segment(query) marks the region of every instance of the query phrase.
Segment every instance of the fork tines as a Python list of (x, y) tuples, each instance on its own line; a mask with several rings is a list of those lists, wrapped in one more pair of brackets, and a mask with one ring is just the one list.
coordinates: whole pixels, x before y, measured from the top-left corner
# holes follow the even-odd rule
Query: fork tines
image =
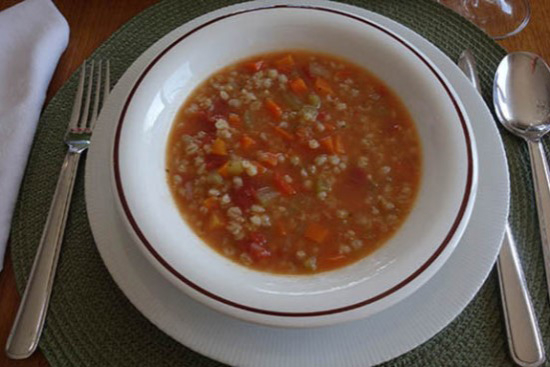
[[(109, 60), (96, 62), (93, 60), (86, 66), (86, 61), (82, 64), (77, 92), (73, 107), (71, 118), (69, 125), (69, 130), (81, 130), (93, 129), (98, 116), (98, 112), (105, 102), (109, 94), (110, 86), (110, 65)], [(90, 115), (90, 107), (92, 90), (95, 84), (95, 92), (93, 108)], [(84, 101), (84, 106), (82, 109), (82, 104), (85, 85), (86, 85), (86, 97)], [(94, 81), (94, 70), (96, 77)], [(101, 107), (100, 100), (102, 98)]]

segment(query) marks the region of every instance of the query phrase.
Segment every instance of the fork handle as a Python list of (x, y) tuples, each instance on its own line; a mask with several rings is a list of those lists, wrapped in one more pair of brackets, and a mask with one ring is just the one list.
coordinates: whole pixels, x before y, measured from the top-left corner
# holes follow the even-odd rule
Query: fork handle
[(526, 282), (517, 250), (509, 225), (507, 223), (501, 249), (497, 262), (497, 267), (501, 292), (502, 304), (511, 356), (517, 365), (524, 367), (535, 367), (540, 366), (546, 361), (542, 339), (534, 309), (529, 294)]
[(6, 344), (6, 353), (9, 358), (16, 359), (23, 359), (28, 357), (36, 350), (44, 324), (62, 242), (69, 207), (74, 185), (80, 154), (69, 151), (65, 157), (52, 201), (47, 219), (24, 293), (16, 317)]

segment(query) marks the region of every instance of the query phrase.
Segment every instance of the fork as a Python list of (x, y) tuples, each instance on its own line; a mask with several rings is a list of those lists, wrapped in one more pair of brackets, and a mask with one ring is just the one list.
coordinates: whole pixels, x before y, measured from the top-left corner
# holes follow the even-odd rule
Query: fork
[[(97, 68), (97, 77), (93, 107), (90, 106), (94, 81), (94, 62), (92, 61), (86, 78), (86, 62), (82, 65), (78, 87), (69, 124), (63, 140), (68, 148), (61, 170), (46, 222), (20, 306), (6, 344), (6, 353), (9, 358), (16, 359), (23, 359), (28, 357), (36, 350), (44, 324), (58, 261), (76, 175), (79, 162), (83, 152), (89, 147), (93, 129), (97, 120), (100, 104), (101, 89), (103, 89), (102, 107), (108, 97), (110, 86), (110, 65), (108, 59), (105, 63), (105, 76), (102, 78), (102, 61), (99, 61)], [(84, 97), (85, 80), (88, 79), (86, 94)], [(81, 109), (83, 101), (85, 107)]]

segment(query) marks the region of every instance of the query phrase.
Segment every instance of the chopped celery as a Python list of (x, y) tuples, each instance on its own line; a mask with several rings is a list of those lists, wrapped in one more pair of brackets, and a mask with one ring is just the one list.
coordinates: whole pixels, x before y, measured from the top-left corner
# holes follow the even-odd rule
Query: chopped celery
[(257, 197), (261, 204), (265, 206), (266, 205), (271, 201), (280, 195), (274, 189), (270, 187), (264, 187), (257, 190)]
[(299, 98), (292, 93), (283, 93), (282, 96), (285, 103), (293, 110), (299, 110), (303, 104)]
[(216, 185), (220, 185), (223, 184), (223, 177), (219, 174), (217, 172), (213, 172), (208, 175), (207, 180), (210, 184)]
[(229, 161), (227, 168), (227, 173), (234, 176), (239, 175), (244, 171), (244, 168), (241, 162), (242, 161), (231, 160), (233, 161)]
[(252, 126), (253, 118), (252, 120), (252, 115), (251, 111), (247, 109), (244, 113), (243, 117), (244, 123), (246, 126), (246, 127), (250, 128)]
[(319, 96), (315, 94), (309, 94), (308, 97), (308, 102), (317, 109), (321, 107), (321, 100)]

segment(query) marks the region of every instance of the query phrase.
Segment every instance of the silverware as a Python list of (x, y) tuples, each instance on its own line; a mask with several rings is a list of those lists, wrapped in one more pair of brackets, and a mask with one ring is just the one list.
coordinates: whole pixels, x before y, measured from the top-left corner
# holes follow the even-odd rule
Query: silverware
[(493, 100), (498, 118), (504, 127), (527, 142), (531, 160), (532, 175), (535, 186), (535, 193), (547, 283), (547, 287), (550, 293), (550, 184), (548, 164), (541, 141), (544, 135), (550, 131), (550, 69), (543, 59), (534, 54), (525, 52), (518, 52), (507, 55), (501, 62), (498, 67), (493, 86)]
[(97, 119), (99, 108), (101, 89), (103, 89), (103, 105), (109, 93), (110, 83), (110, 66), (107, 60), (105, 68), (105, 75), (102, 79), (102, 63), (99, 61), (93, 107), (90, 108), (94, 72), (94, 65), (93, 60), (88, 73), (88, 84), (83, 108), (81, 114), (81, 105), (84, 99), (84, 91), (86, 68), (86, 64), (83, 65), (73, 107), (72, 114), (64, 140), (69, 148), (63, 163), (47, 219), (20, 306), (6, 344), (6, 353), (9, 358), (16, 359), (23, 359), (29, 357), (36, 349), (43, 328), (54, 279), (73, 189), (78, 165), (81, 155), (89, 146), (93, 128)]
[[(518, 365), (526, 367), (533, 367), (542, 365), (546, 359), (541, 336), (536, 317), (527, 287), (521, 264), (510, 228), (507, 223), (501, 249), (497, 261), (497, 267), (501, 292), (501, 296), (510, 351), (513, 359)], [(477, 91), (481, 94), (480, 86), (475, 65), (475, 58), (468, 49), (459, 56), (458, 65), (470, 80)]]

